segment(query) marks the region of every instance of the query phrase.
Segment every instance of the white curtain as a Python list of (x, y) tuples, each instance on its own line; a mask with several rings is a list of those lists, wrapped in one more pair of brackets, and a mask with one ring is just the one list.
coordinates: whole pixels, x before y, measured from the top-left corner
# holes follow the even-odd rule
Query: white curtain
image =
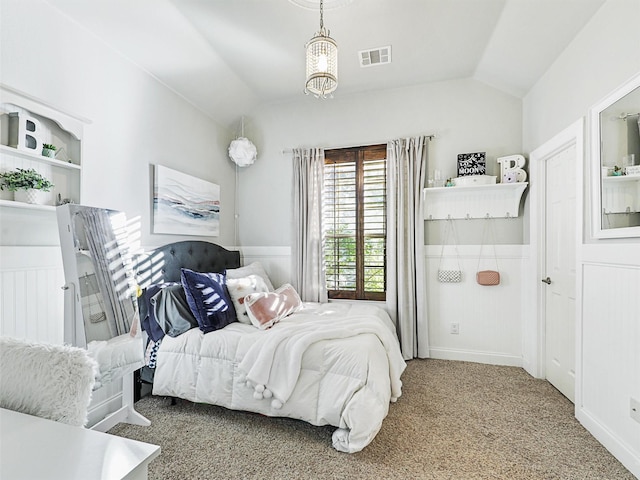
[(316, 148), (310, 149), (300, 149), (293, 149), (293, 237), (292, 260), (293, 284), (303, 301), (314, 302), (324, 302), (328, 301), (325, 278), (323, 251), (322, 218), (322, 206), (324, 175), (324, 150)]
[(390, 141), (387, 147), (387, 308), (395, 322), (404, 359), (429, 357), (424, 259), (424, 219), (421, 199), (426, 177), (429, 137), (420, 136)]

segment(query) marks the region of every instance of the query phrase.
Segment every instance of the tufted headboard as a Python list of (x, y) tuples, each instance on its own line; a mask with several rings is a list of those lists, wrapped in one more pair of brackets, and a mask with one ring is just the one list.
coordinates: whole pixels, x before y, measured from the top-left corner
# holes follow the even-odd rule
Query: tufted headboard
[(151, 284), (166, 282), (180, 282), (181, 268), (186, 268), (200, 272), (223, 272), (228, 268), (238, 268), (240, 264), (240, 253), (236, 251), (230, 251), (218, 245), (204, 241), (187, 240), (164, 245), (146, 254), (137, 261), (136, 275), (139, 284), (144, 288)]

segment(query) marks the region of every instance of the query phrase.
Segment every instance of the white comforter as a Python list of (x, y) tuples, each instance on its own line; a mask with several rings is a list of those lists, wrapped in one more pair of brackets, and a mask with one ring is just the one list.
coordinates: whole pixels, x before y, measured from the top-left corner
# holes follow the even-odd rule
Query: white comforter
[(393, 326), (386, 312), (376, 306), (345, 303), (305, 304), (305, 308), (265, 331), (240, 323), (231, 324), (221, 330), (204, 335), (199, 329), (193, 329), (175, 338), (165, 337), (158, 352), (153, 394), (174, 396), (196, 402), (209, 403), (237, 410), (245, 410), (272, 416), (281, 416), (300, 419), (315, 425), (333, 425), (339, 428), (333, 433), (333, 445), (337, 450), (351, 453), (359, 451), (371, 442), (379, 430), (388, 412), (389, 404), (402, 394), (400, 377), (406, 365), (402, 358)]

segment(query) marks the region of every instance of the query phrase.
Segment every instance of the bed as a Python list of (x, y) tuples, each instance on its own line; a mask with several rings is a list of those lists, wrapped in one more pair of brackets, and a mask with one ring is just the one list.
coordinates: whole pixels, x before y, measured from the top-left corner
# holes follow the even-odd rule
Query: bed
[[(393, 324), (385, 311), (369, 304), (343, 303), (314, 304), (300, 302), (294, 310), (267, 329), (247, 321), (234, 311), (234, 319), (224, 326), (212, 329), (179, 327), (176, 331), (172, 320), (157, 320), (168, 333), (156, 344), (152, 341), (147, 353), (152, 368), (146, 367), (146, 379), (153, 382), (152, 394), (173, 397), (271, 416), (287, 417), (302, 420), (314, 425), (331, 425), (337, 427), (332, 436), (332, 444), (336, 450), (349, 453), (360, 451), (371, 442), (381, 427), (391, 405), (401, 394), (401, 375), (406, 365), (401, 354)], [(184, 275), (191, 272), (224, 273), (231, 293), (241, 283), (260, 275), (251, 275), (260, 264), (240, 267), (240, 254), (203, 241), (182, 241), (153, 250), (138, 266), (137, 273), (146, 292), (153, 293), (153, 287), (162, 284), (176, 285), (180, 281), (189, 298), (190, 280)], [(275, 290), (268, 284), (269, 293), (251, 294), (238, 300), (237, 292), (231, 296), (238, 312), (244, 299), (283, 297), (277, 292), (292, 291), (288, 285)], [(169, 315), (174, 310), (158, 310), (157, 304), (144, 308), (141, 301), (141, 319), (150, 334), (149, 313), (154, 307), (158, 317)]]

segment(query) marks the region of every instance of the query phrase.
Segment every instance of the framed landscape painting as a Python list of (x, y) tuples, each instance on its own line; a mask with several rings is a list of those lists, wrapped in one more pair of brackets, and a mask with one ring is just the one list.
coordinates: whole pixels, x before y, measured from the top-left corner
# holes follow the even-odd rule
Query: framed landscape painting
[(216, 184), (182, 173), (160, 165), (155, 165), (154, 172), (153, 211), (153, 233), (201, 236), (219, 236), (220, 204), (220, 186)]

